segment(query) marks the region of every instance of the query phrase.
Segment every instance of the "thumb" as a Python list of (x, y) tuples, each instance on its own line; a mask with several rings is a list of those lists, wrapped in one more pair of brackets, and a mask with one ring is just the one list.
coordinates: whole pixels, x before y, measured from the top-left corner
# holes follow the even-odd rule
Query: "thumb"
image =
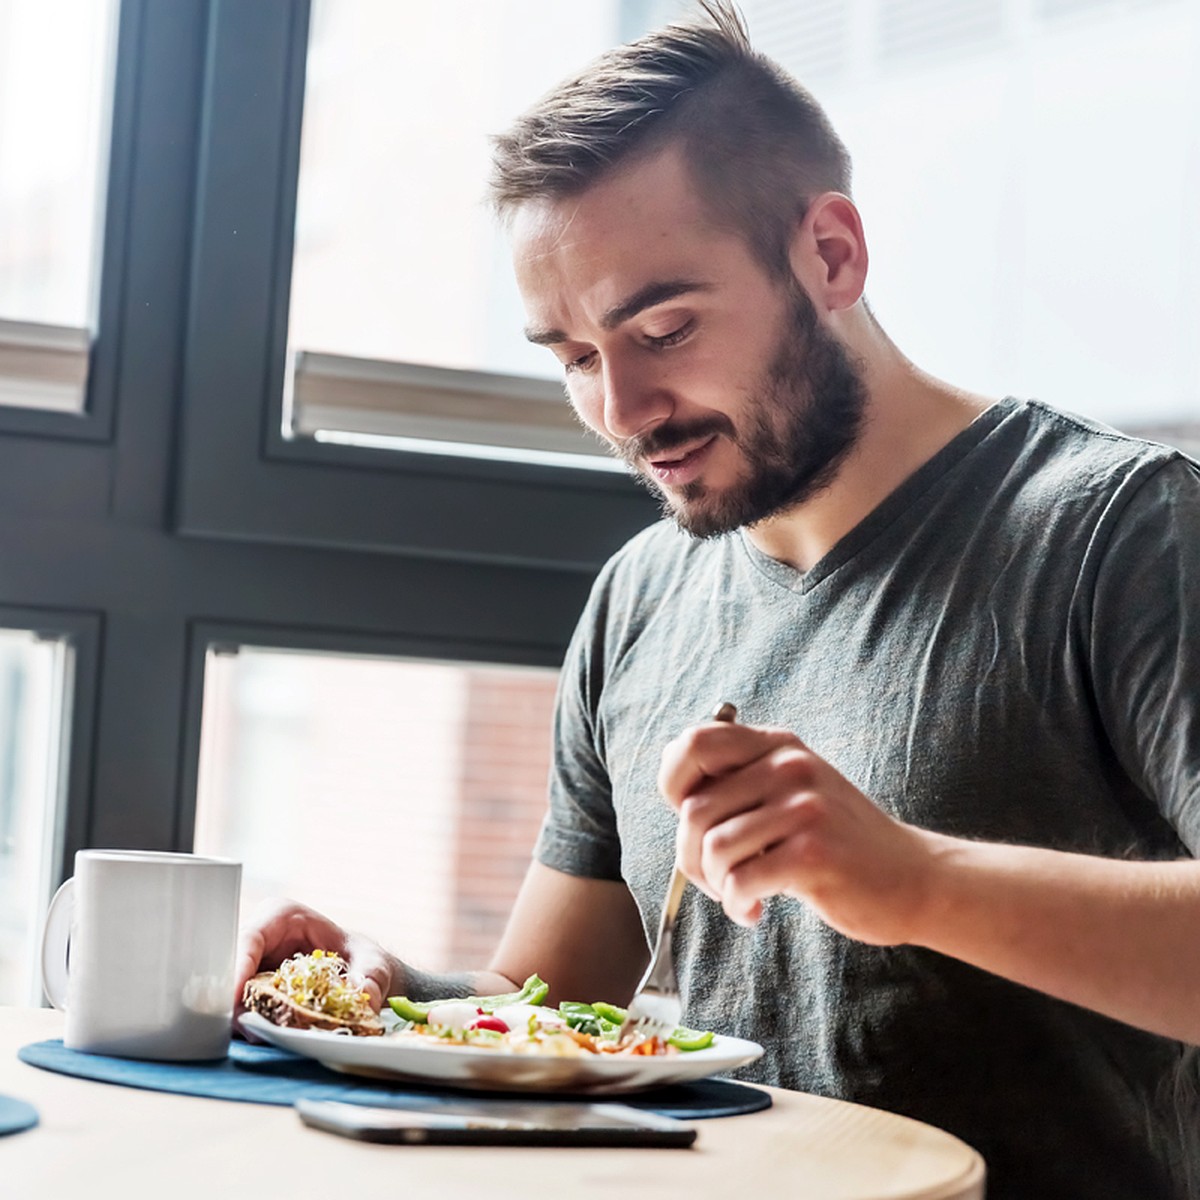
[(347, 940), (347, 965), (350, 972), (362, 981), (363, 990), (368, 994), (373, 1009), (378, 1012), (392, 989), (393, 972), (390, 957), (375, 943), (369, 939), (353, 937)]

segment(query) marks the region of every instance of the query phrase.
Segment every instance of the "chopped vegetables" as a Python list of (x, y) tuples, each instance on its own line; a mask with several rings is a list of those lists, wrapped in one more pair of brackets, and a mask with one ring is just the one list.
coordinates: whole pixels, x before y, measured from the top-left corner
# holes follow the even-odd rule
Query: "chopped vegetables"
[(388, 1004), (395, 1015), (409, 1024), (397, 1036), (425, 1037), (456, 1045), (483, 1046), (515, 1052), (573, 1056), (588, 1054), (621, 1054), (654, 1055), (698, 1051), (713, 1044), (714, 1033), (678, 1027), (667, 1041), (656, 1038), (619, 1042), (619, 1032), (627, 1011), (605, 1002), (586, 1003), (565, 1001), (557, 1009), (541, 1006), (550, 988), (535, 974), (517, 992), (497, 996), (457, 998), (417, 1002), (403, 996), (388, 997)]

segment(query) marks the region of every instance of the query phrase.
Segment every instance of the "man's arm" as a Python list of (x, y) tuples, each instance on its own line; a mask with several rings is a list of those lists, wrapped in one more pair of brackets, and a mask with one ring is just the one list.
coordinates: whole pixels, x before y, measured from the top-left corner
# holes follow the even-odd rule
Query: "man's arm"
[(649, 952), (637, 905), (623, 882), (571, 876), (534, 861), (529, 868), (502, 939), (491, 963), (491, 969), (518, 981), (537, 971), (551, 986), (551, 1000), (607, 1001), (622, 1004), (630, 998), (647, 963)]
[(664, 795), (681, 812), (680, 856), (688, 875), (742, 925), (757, 922), (763, 899), (779, 893), (804, 899), (833, 929), (872, 944), (915, 944), (939, 951), (1020, 983), (1161, 1034), (1200, 1045), (1200, 863), (1118, 861), (1048, 850), (961, 840), (907, 826), (886, 814), (789, 732), (712, 723), (690, 729), (668, 747), (659, 779)]
[(535, 860), (529, 867), (499, 945), (486, 971), (451, 975), (428, 974), (396, 961), (394, 979), (405, 982), (403, 990), (417, 999), (470, 994), (481, 995), (514, 990), (533, 973), (540, 975), (550, 986), (548, 1004), (567, 1000), (625, 1002), (630, 998), (648, 960), (648, 948), (638, 910), (623, 882), (574, 876), (546, 866)]
[(929, 856), (925, 903), (914, 913), (912, 941), (1021, 983), (1137, 1026), (1193, 1044), (1200, 1044), (1200, 863), (1192, 860), (1176, 862), (1133, 862), (1019, 846), (976, 843), (925, 833)]

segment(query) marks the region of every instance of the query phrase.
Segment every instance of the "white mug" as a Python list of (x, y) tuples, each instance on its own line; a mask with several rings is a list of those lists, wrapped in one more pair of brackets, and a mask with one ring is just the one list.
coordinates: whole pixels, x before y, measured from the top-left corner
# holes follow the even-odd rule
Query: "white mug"
[(66, 1013), (64, 1045), (70, 1049), (122, 1057), (179, 1061), (214, 1059), (227, 1055), (231, 1028), (241, 863), (186, 854), (119, 850), (82, 850), (75, 855), (75, 874), (56, 892), (48, 911), (42, 945), (42, 981), (50, 1002)]

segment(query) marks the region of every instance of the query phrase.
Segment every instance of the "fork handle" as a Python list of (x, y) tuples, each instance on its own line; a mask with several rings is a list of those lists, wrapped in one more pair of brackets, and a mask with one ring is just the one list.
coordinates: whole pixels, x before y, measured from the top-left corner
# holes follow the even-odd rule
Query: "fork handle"
[(687, 882), (687, 878), (680, 866), (676, 865), (673, 870), (669, 888), (664, 905), (661, 923), (661, 930), (668, 930), (673, 927), (675, 922)]

